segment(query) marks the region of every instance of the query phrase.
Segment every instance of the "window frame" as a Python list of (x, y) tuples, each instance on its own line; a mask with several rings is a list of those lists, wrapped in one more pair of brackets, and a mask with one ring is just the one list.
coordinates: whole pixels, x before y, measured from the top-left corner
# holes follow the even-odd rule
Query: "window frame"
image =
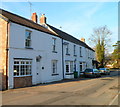
[(57, 53), (56, 48), (56, 38), (52, 38), (52, 52)]
[[(25, 48), (31, 48), (32, 46), (32, 31), (28, 30), (25, 30)], [(27, 32), (31, 33), (30, 34), (30, 38), (28, 38)], [(28, 43), (29, 41), (29, 47), (28, 45), (27, 41)], [(27, 44), (27, 45), (26, 46), (26, 44)]]
[[(15, 59), (14, 58), (13, 71), (13, 77), (21, 77), (28, 76), (32, 76), (32, 59), (20, 59), (22, 58), (18, 59), (19, 58)], [(15, 67), (16, 66), (19, 68), (18, 73), (19, 74), (15, 75), (16, 72), (14, 71), (16, 70)], [(17, 62), (19, 63), (14, 63)], [(27, 75), (27, 73), (28, 73), (28, 74)], [(23, 74), (23, 75), (22, 76), (22, 74)]]
[[(52, 75), (58, 75), (57, 71), (58, 61), (56, 60), (52, 60), (52, 70)], [(54, 68), (53, 65), (53, 64), (55, 64)], [(53, 72), (54, 71), (55, 69), (55, 72)]]
[(76, 54), (76, 45), (73, 46), (74, 50), (73, 48), (74, 52), (74, 56), (78, 56)]
[(82, 47), (78, 48), (80, 49), (79, 53), (80, 51), (80, 57), (82, 57)]

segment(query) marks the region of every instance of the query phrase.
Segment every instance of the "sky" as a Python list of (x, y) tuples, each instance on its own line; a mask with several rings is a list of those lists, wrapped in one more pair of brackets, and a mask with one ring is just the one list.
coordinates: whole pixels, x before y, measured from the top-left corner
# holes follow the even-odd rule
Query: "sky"
[[(110, 43), (111, 45), (115, 44), (118, 39), (118, 2), (32, 2), (32, 0), (29, 0), (32, 4), (30, 13), (30, 7), (29, 2), (13, 2), (15, 1), (9, 2), (2, 2), (0, 6), (0, 8), (4, 9), (11, 12), (26, 18), (30, 19), (31, 15), (31, 13), (35, 12), (37, 13), (39, 17), (44, 13), (47, 18), (47, 23), (61, 30), (70, 34), (78, 39), (84, 37), (86, 42), (89, 46), (93, 47), (93, 45), (89, 40), (89, 39), (93, 33), (93, 29), (96, 28), (101, 27), (105, 25), (109, 28), (108, 29), (112, 31), (111, 41)], [(113, 50), (113, 48), (111, 47), (109, 47), (109, 52), (110, 54)]]

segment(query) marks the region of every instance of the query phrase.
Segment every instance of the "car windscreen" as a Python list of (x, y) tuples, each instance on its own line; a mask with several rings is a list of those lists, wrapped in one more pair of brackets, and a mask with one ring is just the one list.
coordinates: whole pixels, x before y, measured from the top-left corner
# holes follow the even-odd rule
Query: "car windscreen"
[(99, 70), (105, 70), (105, 68), (99, 68)]
[(93, 72), (93, 70), (91, 69), (86, 69), (85, 72)]

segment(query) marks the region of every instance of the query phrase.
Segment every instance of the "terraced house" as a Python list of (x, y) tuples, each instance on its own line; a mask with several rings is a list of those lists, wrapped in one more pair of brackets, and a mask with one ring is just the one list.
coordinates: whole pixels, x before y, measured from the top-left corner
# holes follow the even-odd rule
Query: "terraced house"
[(74, 78), (74, 74), (73, 76), (74, 71), (77, 71), (79, 76), (79, 71), (81, 71), (87, 68), (92, 68), (96, 66), (94, 62), (95, 62), (95, 59), (94, 50), (88, 46), (85, 42), (85, 39), (79, 40), (68, 34), (46, 23), (46, 18), (44, 14), (40, 18), (40, 23), (36, 22), (38, 21), (37, 14), (35, 13), (32, 14), (31, 20), (22, 17), (4, 10), (0, 8), (0, 19), (1, 27), (0, 25), (1, 30), (0, 41), (0, 72), (2, 76), (2, 90), (7, 89), (23, 87), (30, 86), (42, 83), (44, 83), (61, 80), (65, 78)]

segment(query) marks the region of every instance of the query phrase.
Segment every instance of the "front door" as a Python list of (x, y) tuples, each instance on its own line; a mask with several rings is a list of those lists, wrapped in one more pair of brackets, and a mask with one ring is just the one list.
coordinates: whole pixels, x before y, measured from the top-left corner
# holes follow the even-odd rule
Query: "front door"
[(41, 66), (40, 61), (37, 61), (36, 64), (36, 80), (37, 84), (41, 83)]

